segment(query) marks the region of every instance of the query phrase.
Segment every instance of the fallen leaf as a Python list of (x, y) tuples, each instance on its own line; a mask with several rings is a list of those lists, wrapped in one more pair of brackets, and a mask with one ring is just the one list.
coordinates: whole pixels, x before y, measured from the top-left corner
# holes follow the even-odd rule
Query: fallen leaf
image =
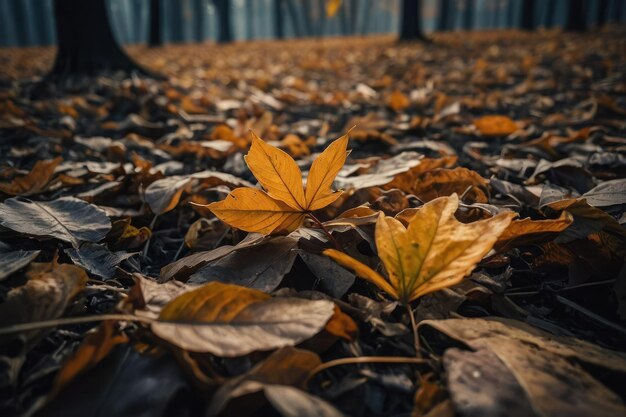
[(468, 224), (459, 223), (453, 216), (458, 207), (458, 198), (454, 193), (451, 197), (435, 199), (418, 210), (406, 229), (397, 219), (380, 215), (376, 225), (376, 244), (379, 257), (383, 263), (389, 278), (387, 279), (367, 266), (343, 253), (333, 249), (327, 249), (323, 252), (342, 265), (354, 270), (357, 275), (373, 283), (393, 297), (404, 303), (408, 303), (424, 295), (455, 284), (461, 281), (491, 249), (498, 237), (508, 226), (515, 214), (510, 212), (505, 212), (491, 218)]
[(317, 300), (313, 301), (296, 298), (273, 298), (260, 291), (233, 285), (211, 282), (177, 297), (163, 308), (158, 320), (152, 324), (152, 330), (158, 336), (183, 349), (194, 352), (206, 352), (223, 357), (231, 357), (242, 356), (255, 351), (264, 351), (297, 344), (312, 337), (322, 330), (334, 313), (334, 303), (326, 300)]
[(312, 164), (307, 180), (306, 192), (302, 185), (302, 174), (294, 160), (285, 152), (266, 143), (252, 132), (252, 145), (246, 159), (249, 168), (266, 191), (249, 188), (239, 188), (232, 191), (224, 201), (205, 206), (224, 222), (234, 227), (251, 232), (258, 232), (266, 235), (275, 232), (290, 232), (299, 227), (307, 213), (324, 207), (330, 204), (340, 196), (342, 192), (333, 192), (331, 188), (332, 182), (346, 160), (347, 152), (348, 136), (344, 135), (329, 145)]
[[(626, 368), (626, 357), (623, 353), (611, 351), (572, 337), (555, 336), (515, 320), (487, 318), (481, 319), (423, 320), (418, 327), (420, 334), (428, 340), (433, 329), (471, 348), (473, 353), (451, 348), (444, 353), (444, 363), (448, 376), (448, 385), (453, 402), (465, 416), (492, 416), (501, 415), (500, 411), (516, 416), (601, 415), (621, 415), (626, 411), (626, 407), (617, 395), (599, 382), (589, 373), (610, 370), (624, 375)], [(514, 404), (513, 408), (502, 409), (502, 404)], [(576, 362), (594, 366), (582, 368)], [(480, 375), (480, 379), (468, 376)]]
[(400, 189), (406, 193), (415, 195), (422, 201), (427, 202), (439, 197), (452, 195), (454, 193), (465, 196), (463, 201), (483, 203), (487, 203), (488, 199), (485, 191), (488, 181), (474, 171), (462, 167), (458, 167), (453, 169), (437, 169), (426, 171), (415, 176), (409, 175), (403, 179), (397, 181), (393, 181), (384, 188), (394, 187)]
[(518, 126), (513, 120), (506, 116), (498, 115), (487, 115), (475, 120), (474, 125), (483, 136), (506, 136), (518, 130)]
[(0, 282), (12, 274), (27, 266), (40, 254), (41, 250), (18, 250), (12, 251), (9, 246), (0, 242)]
[(147, 187), (144, 196), (145, 202), (149, 205), (150, 209), (156, 216), (172, 210), (177, 206), (183, 192), (188, 186), (192, 180), (191, 178), (187, 177), (173, 176), (155, 181)]
[(103, 360), (112, 350), (116, 346), (124, 343), (128, 343), (129, 339), (125, 334), (119, 332), (116, 328), (116, 322), (112, 321), (104, 321), (98, 328), (95, 333), (88, 335), (83, 341), (74, 355), (67, 360), (57, 375), (54, 383), (53, 392), (58, 392), (66, 386), (79, 375), (84, 373)]
[(50, 182), (54, 174), (56, 168), (63, 160), (60, 156), (52, 160), (45, 160), (37, 161), (31, 171), (25, 175), (14, 179), (9, 183), (0, 183), (0, 192), (15, 196), (26, 196), (36, 194), (44, 191), (46, 187)]
[(26, 235), (38, 237), (52, 237), (72, 244), (76, 248), (83, 242), (98, 242), (106, 236), (111, 227), (110, 220), (102, 209), (73, 197), (64, 197), (48, 202), (37, 202), (21, 197), (7, 199), (0, 207), (0, 225)]
[(500, 252), (516, 247), (548, 242), (552, 240), (573, 223), (573, 216), (564, 210), (558, 219), (539, 220), (531, 220), (529, 217), (521, 220), (513, 220), (510, 224), (499, 237), (495, 247)]
[[(309, 351), (288, 347), (284, 347), (272, 353), (267, 359), (256, 365), (243, 375), (230, 379), (221, 386), (212, 398), (207, 412), (208, 416), (227, 415), (235, 415), (252, 414), (264, 404), (258, 398), (249, 396), (251, 393), (262, 392), (265, 385), (277, 384), (305, 388), (309, 374), (322, 363), (318, 355)], [(246, 398), (244, 402), (236, 400)]]
[(65, 251), (74, 263), (82, 267), (91, 273), (106, 280), (111, 278), (115, 274), (116, 268), (121, 262), (137, 254), (136, 253), (118, 252), (112, 252), (104, 245), (92, 243), (84, 243), (78, 248), (68, 248)]
[(395, 111), (400, 112), (404, 110), (410, 106), (410, 101), (408, 97), (401, 92), (396, 89), (390, 96), (388, 102), (389, 107)]

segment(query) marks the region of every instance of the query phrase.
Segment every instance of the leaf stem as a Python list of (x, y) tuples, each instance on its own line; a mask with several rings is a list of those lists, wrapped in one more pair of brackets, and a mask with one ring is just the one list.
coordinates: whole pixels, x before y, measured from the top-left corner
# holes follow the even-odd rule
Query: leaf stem
[(321, 372), (333, 367), (353, 364), (374, 363), (410, 364), (423, 364), (428, 362), (422, 358), (404, 357), (395, 357), (373, 356), (369, 356), (367, 357), (343, 358), (329, 361), (319, 365), (310, 372), (306, 380), (305, 385), (316, 375)]
[(410, 303), (406, 303), (405, 306), (407, 310), (410, 319), (414, 342), (415, 351), (418, 358), (421, 358), (420, 344), (419, 339), (417, 332), (417, 326), (413, 310), (410, 305)]
[(153, 230), (156, 223), (157, 217), (158, 219), (158, 214), (155, 214), (149, 226), (150, 232), (151, 232), (145, 244), (144, 248), (142, 252), (142, 256), (141, 257), (142, 261), (146, 259), (150, 243), (151, 238), (153, 234)]
[(330, 242), (334, 245), (336, 249), (343, 252), (343, 250), (339, 244), (329, 231), (324, 225), (313, 213), (309, 212), (307, 212), (307, 214), (311, 220), (317, 224), (323, 231), (328, 238)]

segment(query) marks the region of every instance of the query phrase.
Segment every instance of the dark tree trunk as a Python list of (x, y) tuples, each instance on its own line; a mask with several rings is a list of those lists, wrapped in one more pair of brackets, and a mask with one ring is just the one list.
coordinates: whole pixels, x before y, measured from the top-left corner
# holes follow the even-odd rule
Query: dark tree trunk
[(230, 0), (215, 0), (215, 4), (218, 16), (219, 23), (218, 42), (221, 43), (228, 43), (233, 40), (231, 24), (231, 16)]
[(450, 11), (451, 7), (451, 3), (450, 0), (440, 0), (439, 3), (438, 15), (437, 24), (437, 31), (445, 31), (449, 28), (448, 24)]
[(105, 0), (54, 0), (54, 11), (58, 44), (58, 49), (54, 65), (48, 76), (50, 78), (66, 78), (81, 75), (95, 75), (100, 73), (118, 71), (148, 73), (126, 55), (114, 38), (110, 25)]
[(400, 40), (403, 41), (426, 40), (422, 30), (421, 15), (421, 0), (403, 0), (402, 4), (400, 36)]
[(150, 0), (150, 9), (149, 38), (148, 43), (150, 47), (158, 47), (163, 45), (163, 40), (161, 22), (161, 0)]
[(598, 8), (597, 13), (596, 24), (599, 28), (605, 25), (607, 20), (607, 16), (608, 8), (609, 5), (608, 0), (599, 0), (598, 3)]
[(525, 30), (535, 30), (535, 0), (523, 0), (522, 5), (521, 28)]
[(339, 13), (339, 18), (341, 34), (344, 35), (348, 35), (349, 33), (349, 19), (348, 14), (344, 5), (342, 5), (339, 10), (338, 15)]
[(206, 9), (205, 8), (205, 0), (193, 0), (192, 6), (193, 8), (194, 34), (194, 38), (196, 42), (201, 43), (204, 41), (204, 26)]
[(27, 15), (26, 4), (23, 0), (13, 0), (8, 3), (10, 8), (12, 4), (13, 9), (14, 17), (17, 23), (16, 27), (17, 29), (16, 33), (17, 35), (17, 42), (19, 46), (27, 46), (32, 44), (31, 34), (30, 27), (30, 20)]
[(284, 39), (285, 36), (284, 31), (284, 19), (283, 0), (274, 0), (274, 14), (273, 12), (274, 18), (274, 31), (276, 39)]
[(466, 30), (472, 30), (474, 25), (475, 0), (465, 0), (465, 7), (463, 17), (463, 28)]
[(551, 27), (555, 26), (555, 20), (556, 12), (557, 0), (546, 0), (546, 11), (545, 26), (547, 27)]
[(566, 21), (565, 30), (570, 31), (576, 31), (580, 32), (586, 30), (585, 2), (584, 0), (568, 0), (567, 20)]

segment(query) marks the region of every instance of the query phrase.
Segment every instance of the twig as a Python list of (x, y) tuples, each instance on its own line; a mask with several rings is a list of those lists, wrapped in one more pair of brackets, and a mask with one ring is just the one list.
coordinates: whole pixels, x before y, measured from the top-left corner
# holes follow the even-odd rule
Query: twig
[(145, 244), (144, 249), (143, 249), (141, 258), (143, 262), (147, 256), (148, 251), (155, 224), (159, 214), (155, 214), (149, 226), (150, 230), (150, 235)]
[(307, 214), (323, 231), (328, 238), (330, 242), (334, 245), (337, 250), (342, 251), (344, 251), (343, 250), (339, 244), (324, 225), (317, 217), (310, 212), (307, 212)]
[(305, 385), (317, 374), (328, 369), (333, 367), (353, 364), (376, 363), (410, 364), (423, 364), (428, 362), (422, 358), (404, 357), (395, 357), (373, 356), (368, 357), (344, 358), (338, 359), (323, 363), (312, 370), (309, 374), (305, 382)]
[(100, 321), (113, 320), (133, 321), (147, 323), (151, 323), (155, 320), (149, 318), (126, 314), (105, 314), (103, 315), (99, 315), (80, 317), (59, 318), (59, 319), (35, 322), (18, 324), (0, 328), (0, 335), (11, 334), (44, 329), (52, 327), (87, 323)]

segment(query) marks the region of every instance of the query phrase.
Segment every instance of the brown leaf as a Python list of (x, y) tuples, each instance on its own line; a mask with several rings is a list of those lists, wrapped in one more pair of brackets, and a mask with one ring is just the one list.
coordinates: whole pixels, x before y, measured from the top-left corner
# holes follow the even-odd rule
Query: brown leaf
[(218, 356), (227, 357), (242, 356), (255, 351), (263, 351), (297, 344), (313, 336), (323, 329), (334, 313), (334, 303), (324, 300), (312, 301), (294, 298), (273, 298), (260, 291), (234, 285), (211, 282), (179, 296), (164, 307), (159, 316), (159, 320), (152, 324), (152, 329), (155, 334), (180, 348), (194, 352), (208, 352)]
[(27, 196), (39, 193), (45, 191), (46, 187), (50, 182), (54, 174), (56, 167), (62, 162), (63, 158), (58, 157), (52, 160), (47, 160), (37, 161), (36, 163), (30, 172), (24, 176), (13, 179), (10, 183), (0, 183), (0, 191), (6, 194), (17, 196)]

